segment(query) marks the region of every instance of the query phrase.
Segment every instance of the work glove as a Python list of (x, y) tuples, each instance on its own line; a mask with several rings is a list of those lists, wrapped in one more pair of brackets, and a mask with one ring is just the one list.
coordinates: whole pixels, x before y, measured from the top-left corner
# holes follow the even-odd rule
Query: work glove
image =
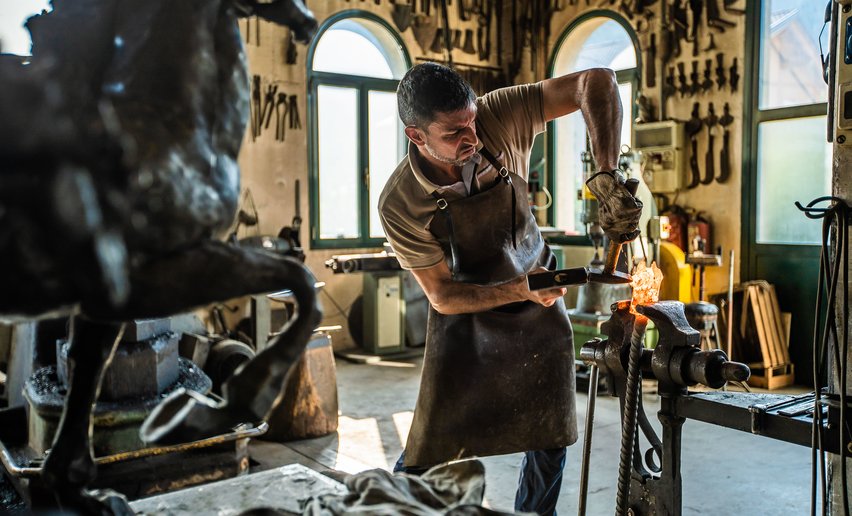
[(594, 175), (586, 181), (586, 185), (598, 200), (600, 225), (611, 241), (619, 243), (627, 242), (636, 238), (641, 232), (638, 226), (643, 207), (643, 203), (634, 196), (638, 185), (637, 179), (627, 181), (619, 171), (603, 171)]

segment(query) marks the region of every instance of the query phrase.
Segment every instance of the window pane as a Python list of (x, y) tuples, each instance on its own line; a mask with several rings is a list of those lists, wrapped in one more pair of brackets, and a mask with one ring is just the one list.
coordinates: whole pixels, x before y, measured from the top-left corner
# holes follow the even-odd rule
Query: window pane
[(633, 117), (632, 112), (633, 104), (633, 90), (632, 83), (626, 82), (618, 85), (620, 99), (622, 104), (622, 109), (623, 119), (621, 133), (621, 144), (624, 145), (630, 146), (632, 141), (632, 121)]
[[(824, 11), (826, 3), (812, 0), (765, 0), (762, 7), (759, 108), (767, 109), (827, 102), (827, 86), (823, 80), (819, 59), (820, 53), (818, 37), (823, 24)], [(823, 49), (827, 52), (827, 36), (830, 31), (826, 30), (822, 38)]]
[(821, 237), (821, 224), (805, 217), (794, 207), (794, 200), (804, 204), (817, 197), (830, 194), (831, 148), (824, 138), (826, 118), (822, 116), (760, 123), (758, 130), (757, 243), (807, 244), (818, 243)]
[(319, 226), (320, 238), (326, 239), (351, 238), (358, 238), (358, 194), (359, 189), (358, 142), (357, 90), (353, 88), (319, 85), (317, 91), (318, 115), (318, 165), (320, 222)]
[(554, 62), (554, 76), (595, 67), (607, 67), (617, 71), (636, 67), (636, 55), (631, 38), (619, 23), (607, 17), (597, 17), (584, 22), (572, 30), (571, 34), (563, 40)]
[(399, 44), (389, 31), (377, 23), (366, 19), (349, 18), (338, 22), (322, 33), (319, 41), (316, 45), (312, 65), (312, 70), (327, 72), (389, 79), (402, 77), (408, 67), (404, 54)]
[(378, 201), (383, 187), (401, 159), (402, 139), (402, 127), (397, 112), (396, 92), (370, 91), (368, 95), (369, 145), (369, 165), (370, 169), (369, 200), (370, 207), (369, 216), (370, 237), (377, 238), (385, 237), (378, 215)]
[(31, 55), (31, 39), (29, 33), (23, 25), (28, 18), (45, 10), (50, 10), (49, 0), (6, 0), (0, 4), (0, 52), (21, 55)]

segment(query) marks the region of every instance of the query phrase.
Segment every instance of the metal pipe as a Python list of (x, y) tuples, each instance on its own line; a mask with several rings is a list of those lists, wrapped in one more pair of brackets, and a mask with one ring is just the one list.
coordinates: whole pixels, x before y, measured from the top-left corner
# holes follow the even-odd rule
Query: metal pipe
[(634, 443), (637, 421), (639, 386), (641, 380), (640, 367), (640, 360), (642, 353), (642, 344), (648, 320), (645, 316), (637, 315), (634, 321), (630, 342), (630, 348), (624, 402), (624, 410), (622, 418), (622, 428), (617, 495), (616, 516), (622, 516), (627, 514), (628, 507)]
[(593, 425), (598, 384), (599, 369), (597, 365), (591, 364), (589, 371), (589, 381), (588, 396), (583, 445), (580, 482), (580, 487), (578, 516), (585, 516), (586, 512), (586, 505), (588, 490), (588, 480), (592, 439)]
[(729, 254), (729, 275), (728, 282), (727, 305), (727, 347), (726, 351), (728, 360), (732, 360), (733, 316), (733, 298), (734, 276), (734, 250), (732, 249)]

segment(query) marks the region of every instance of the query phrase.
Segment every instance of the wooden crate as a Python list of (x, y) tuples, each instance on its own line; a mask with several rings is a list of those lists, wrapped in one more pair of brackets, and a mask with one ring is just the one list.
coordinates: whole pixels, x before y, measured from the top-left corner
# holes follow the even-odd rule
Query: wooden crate
[(739, 286), (739, 303), (735, 303), (735, 307), (739, 309), (739, 320), (735, 322), (737, 332), (744, 347), (752, 348), (750, 353), (744, 353), (748, 361), (754, 361), (748, 365), (752, 370), (752, 375), (748, 383), (756, 387), (771, 389), (780, 388), (794, 383), (794, 369), (789, 352), (789, 318), (781, 313), (774, 286), (764, 281), (751, 281)]
[(791, 363), (763, 369), (756, 367), (751, 369), (751, 376), (747, 383), (755, 387), (771, 390), (785, 387), (793, 384), (795, 379), (794, 370), (794, 365)]

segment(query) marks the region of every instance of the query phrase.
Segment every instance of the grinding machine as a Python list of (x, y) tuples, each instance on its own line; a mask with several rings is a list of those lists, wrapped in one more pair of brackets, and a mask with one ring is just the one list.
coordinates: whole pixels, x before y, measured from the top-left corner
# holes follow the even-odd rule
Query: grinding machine
[[(249, 422), (233, 429), (230, 433), (199, 441), (170, 446), (149, 447), (140, 437), (140, 430), (146, 418), (161, 400), (177, 389), (184, 388), (210, 395), (212, 381), (199, 366), (179, 354), (183, 320), (176, 318), (136, 320), (129, 323), (105, 372), (98, 399), (93, 411), (93, 449), (99, 473), (94, 486), (115, 489), (131, 499), (248, 473), (248, 438), (263, 434), (268, 426), (264, 421), (254, 425)], [(0, 410), (0, 461), (17, 494), (36, 508), (42, 491), (41, 466), (51, 447), (62, 413), (69, 384), (68, 342), (61, 337), (52, 346), (41, 342), (18, 342), (20, 348), (33, 347), (55, 350), (55, 356), (34, 365), (34, 370), (23, 385), (23, 404)], [(29, 332), (30, 338), (37, 339), (39, 332)]]

